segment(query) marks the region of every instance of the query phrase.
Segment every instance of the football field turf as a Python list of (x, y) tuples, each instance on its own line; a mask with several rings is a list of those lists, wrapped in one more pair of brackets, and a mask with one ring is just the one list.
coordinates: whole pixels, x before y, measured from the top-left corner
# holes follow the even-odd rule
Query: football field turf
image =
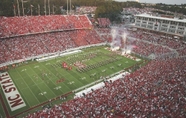
[[(24, 101), (26, 106), (14, 111), (11, 111), (9, 106), (1, 89), (1, 95), (3, 95), (3, 100), (8, 110), (10, 115), (12, 116), (19, 113), (50, 100), (66, 94), (72, 92), (72, 91), (96, 81), (107, 76), (111, 75), (124, 69), (130, 67), (139, 62), (133, 60), (117, 54), (110, 51), (103, 46), (98, 47), (94, 47), (90, 48), (82, 49), (82, 51), (77, 53), (58, 57), (45, 61), (40, 62), (32, 61), (27, 63), (19, 64), (14, 68), (8, 70), (8, 73), (11, 78)], [(0, 114), (4, 114), (4, 112), (0, 107), (1, 112)]]

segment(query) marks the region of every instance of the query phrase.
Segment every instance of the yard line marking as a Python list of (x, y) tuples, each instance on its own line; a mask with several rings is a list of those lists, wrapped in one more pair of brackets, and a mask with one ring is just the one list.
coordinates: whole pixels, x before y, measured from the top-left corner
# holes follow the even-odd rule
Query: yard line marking
[(87, 77), (83, 77), (79, 79), (84, 80), (87, 79), (85, 78)]
[(61, 89), (61, 86), (56, 86), (58, 87), (52, 88), (56, 90)]
[(52, 65), (50, 63), (46, 63), (45, 65)]
[(38, 64), (37, 66), (34, 66), (34, 68), (39, 68)]
[[(39, 105), (40, 103), (34, 94), (25, 81), (20, 73), (16, 70), (17, 72), (21, 77), (24, 82), (30, 90), (31, 92), (38, 102)], [(27, 102), (30, 107), (32, 106), (29, 104), (29, 100), (25, 101)], [(27, 98), (23, 96), (25, 99)]]
[[(37, 85), (37, 86), (40, 90), (42, 92), (41, 88), (38, 86), (38, 84), (36, 84), (34, 80), (33, 80), (35, 84), (36, 85)], [(49, 89), (47, 90), (50, 90), (54, 95), (55, 96), (57, 95), (52, 91)], [(33, 70), (29, 65), (29, 67), (35, 74), (35, 70), (34, 72)], [(48, 99), (51, 99), (46, 96), (45, 97)], [(45, 84), (44, 81), (43, 83)], [(48, 86), (47, 85), (47, 87), (48, 87)]]
[(23, 87), (25, 88), (21, 88), (20, 90), (28, 89), (28, 87)]
[(62, 60), (58, 60), (56, 61), (57, 63), (61, 61)]
[[(38, 86), (37, 85), (34, 80), (30, 77), (30, 75), (26, 72), (29, 77), (35, 84), (40, 90), (41, 91), (42, 91), (40, 87)], [(29, 65), (28, 67), (32, 70), (32, 69)], [(46, 95), (45, 97), (47, 98)]]
[(70, 84), (70, 85), (76, 83), (74, 81), (71, 81), (67, 83)]
[[(44, 67), (57, 78), (59, 78), (55, 76), (49, 69), (42, 65)], [(51, 79), (50, 81), (56, 86), (56, 85)], [(50, 91), (56, 96), (56, 95), (51, 89)], [(50, 90), (50, 88), (46, 83), (46, 85)], [(60, 91), (63, 93), (63, 91), (61, 89)], [(48, 76), (46, 77), (49, 79), (50, 79)], [(69, 89), (71, 90), (70, 87)]]
[(28, 69), (22, 69), (21, 72), (23, 72), (27, 70)]
[[(54, 74), (49, 70), (49, 69), (44, 66), (43, 67), (45, 68), (49, 71), (57, 78), (59, 78)], [(66, 85), (66, 84), (62, 84), (65, 86), (70, 90), (72, 89), (70, 88)], [(51, 82), (55, 85), (56, 85), (53, 81)], [(60, 74), (59, 71), (58, 73)], [(69, 80), (64, 80), (67, 81)], [(61, 92), (63, 92), (62, 90)]]
[(39, 95), (44, 95), (48, 93), (45, 91), (38, 94)]

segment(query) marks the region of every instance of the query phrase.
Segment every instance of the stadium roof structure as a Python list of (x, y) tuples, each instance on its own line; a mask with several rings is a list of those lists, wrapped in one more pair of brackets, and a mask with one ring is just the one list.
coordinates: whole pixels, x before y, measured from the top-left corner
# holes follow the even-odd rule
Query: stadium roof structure
[(139, 15), (135, 15), (135, 17), (143, 17), (150, 18), (163, 20), (172, 21), (179, 22), (186, 23), (186, 19), (179, 19), (173, 18), (175, 19), (171, 18), (168, 18), (156, 16), (153, 16), (149, 14), (137, 14)]

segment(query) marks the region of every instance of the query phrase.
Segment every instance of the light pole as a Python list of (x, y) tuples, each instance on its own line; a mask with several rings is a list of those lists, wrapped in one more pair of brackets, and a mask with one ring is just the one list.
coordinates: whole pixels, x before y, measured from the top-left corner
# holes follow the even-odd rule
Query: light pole
[(69, 4), (68, 1), (68, 0), (67, 1), (67, 16), (69, 11), (68, 10), (68, 4), (70, 5), (70, 9), (69, 7), (70, 10), (70, 14), (71, 12), (71, 0), (70, 1), (70, 2)]
[(18, 0), (17, 1), (17, 6), (18, 12), (18, 16), (20, 16), (20, 11), (19, 4)]
[(23, 0), (22, 1), (22, 7), (23, 17), (25, 15), (24, 12), (24, 5)]
[(49, 14), (50, 16), (50, 0), (48, 0), (48, 4)]

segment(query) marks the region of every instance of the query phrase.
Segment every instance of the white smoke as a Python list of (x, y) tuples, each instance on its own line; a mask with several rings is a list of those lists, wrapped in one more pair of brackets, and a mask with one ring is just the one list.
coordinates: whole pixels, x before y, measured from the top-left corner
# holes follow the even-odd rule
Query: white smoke
[(111, 45), (111, 50), (114, 49), (115, 45), (116, 41), (115, 43), (117, 32), (115, 28), (111, 29), (111, 31), (112, 41), (110, 45)]
[(127, 38), (128, 32), (127, 33), (126, 28), (115, 28), (111, 29), (111, 31), (112, 41), (110, 45), (111, 46), (111, 50), (116, 50), (121, 49), (122, 53), (123, 54), (127, 54), (131, 53), (132, 50), (134, 46), (133, 45), (134, 40), (132, 39)]

